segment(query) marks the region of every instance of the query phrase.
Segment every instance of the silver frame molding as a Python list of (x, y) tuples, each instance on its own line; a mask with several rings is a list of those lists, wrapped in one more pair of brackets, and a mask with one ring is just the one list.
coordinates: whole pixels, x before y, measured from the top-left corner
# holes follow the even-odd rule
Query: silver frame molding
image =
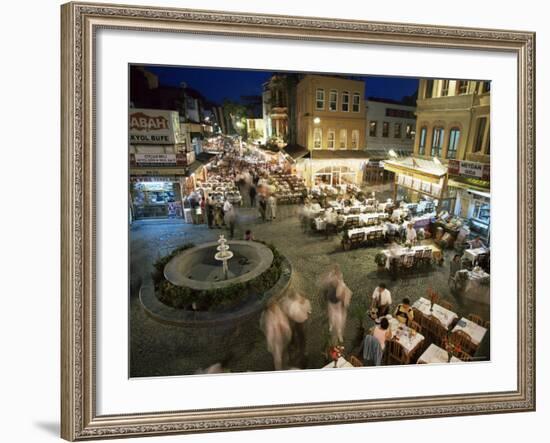
[[(61, 246), (62, 289), (61, 312), (61, 437), (71, 441), (102, 438), (219, 431), (466, 415), (528, 411), (535, 411), (535, 34), (531, 32), (419, 25), (256, 14), (83, 3), (69, 3), (61, 6), (62, 30), (61, 50), (62, 95), (61, 134), (62, 143)], [(420, 46), (434, 48), (454, 48), (509, 52), (517, 55), (518, 83), (518, 317), (518, 378), (516, 391), (504, 392), (356, 401), (167, 412), (98, 416), (95, 407), (95, 175), (94, 157), (95, 91), (94, 53), (95, 32), (102, 28), (162, 32), (175, 32), (360, 43)]]

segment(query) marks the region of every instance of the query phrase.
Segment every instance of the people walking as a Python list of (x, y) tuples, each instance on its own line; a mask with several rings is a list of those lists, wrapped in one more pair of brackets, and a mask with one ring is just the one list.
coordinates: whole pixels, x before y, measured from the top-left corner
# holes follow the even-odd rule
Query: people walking
[(255, 207), (256, 203), (256, 195), (257, 193), (256, 188), (254, 184), (250, 184), (249, 192), (250, 202), (250, 207)]

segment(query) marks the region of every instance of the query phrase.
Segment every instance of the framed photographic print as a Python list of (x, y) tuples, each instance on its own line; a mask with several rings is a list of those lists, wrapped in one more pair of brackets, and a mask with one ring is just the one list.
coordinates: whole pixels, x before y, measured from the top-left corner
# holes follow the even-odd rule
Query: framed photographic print
[(71, 440), (357, 422), (535, 410), (535, 257), (534, 34), (530, 32), (464, 28), (83, 3), (62, 5), (62, 437)]

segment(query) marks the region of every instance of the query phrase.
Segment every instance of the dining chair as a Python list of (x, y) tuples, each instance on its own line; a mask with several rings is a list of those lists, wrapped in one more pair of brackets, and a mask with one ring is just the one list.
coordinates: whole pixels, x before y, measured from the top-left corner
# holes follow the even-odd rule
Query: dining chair
[(470, 313), (467, 317), (468, 319), (469, 320), (481, 326), (484, 326), (484, 320), (478, 315)]
[(449, 338), (449, 342), (456, 347), (458, 345), (461, 349), (461, 350), (470, 355), (474, 355), (477, 349), (477, 345), (474, 344), (470, 335), (462, 330), (457, 330), (452, 332)]
[(454, 307), (452, 303), (449, 302), (444, 300), (440, 300), (438, 303), (440, 306), (450, 311), (454, 311)]
[(389, 365), (396, 364), (400, 365), (409, 363), (409, 358), (407, 353), (405, 349), (402, 344), (398, 341), (392, 338), (387, 344), (387, 349), (388, 353), (387, 358), (387, 362)]
[(422, 332), (422, 326), (418, 322), (413, 320), (412, 322), (411, 320), (410, 328), (415, 330), (416, 332), (421, 334)]

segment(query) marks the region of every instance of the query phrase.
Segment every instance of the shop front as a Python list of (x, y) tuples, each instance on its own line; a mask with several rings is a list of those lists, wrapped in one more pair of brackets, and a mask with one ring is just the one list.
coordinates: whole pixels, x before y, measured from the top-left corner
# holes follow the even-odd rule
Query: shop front
[(136, 220), (154, 218), (179, 218), (183, 217), (182, 204), (181, 185), (179, 180), (174, 177), (141, 177), (132, 177), (130, 192), (131, 198), (132, 218)]
[(448, 187), (447, 168), (443, 165), (437, 162), (428, 160), (409, 157), (405, 158), (385, 161), (384, 166), (385, 170), (394, 174), (393, 195), (393, 200), (396, 202), (404, 201), (408, 203), (418, 203), (422, 201), (433, 203), (433, 207), (440, 211), (446, 211), (451, 212), (454, 204), (455, 196), (448, 193)]
[(466, 161), (450, 160), (448, 165), (449, 177), (449, 190), (456, 192), (456, 203), (454, 209), (454, 215), (468, 220), (470, 231), (475, 234), (489, 241), (490, 235), (490, 164)]

